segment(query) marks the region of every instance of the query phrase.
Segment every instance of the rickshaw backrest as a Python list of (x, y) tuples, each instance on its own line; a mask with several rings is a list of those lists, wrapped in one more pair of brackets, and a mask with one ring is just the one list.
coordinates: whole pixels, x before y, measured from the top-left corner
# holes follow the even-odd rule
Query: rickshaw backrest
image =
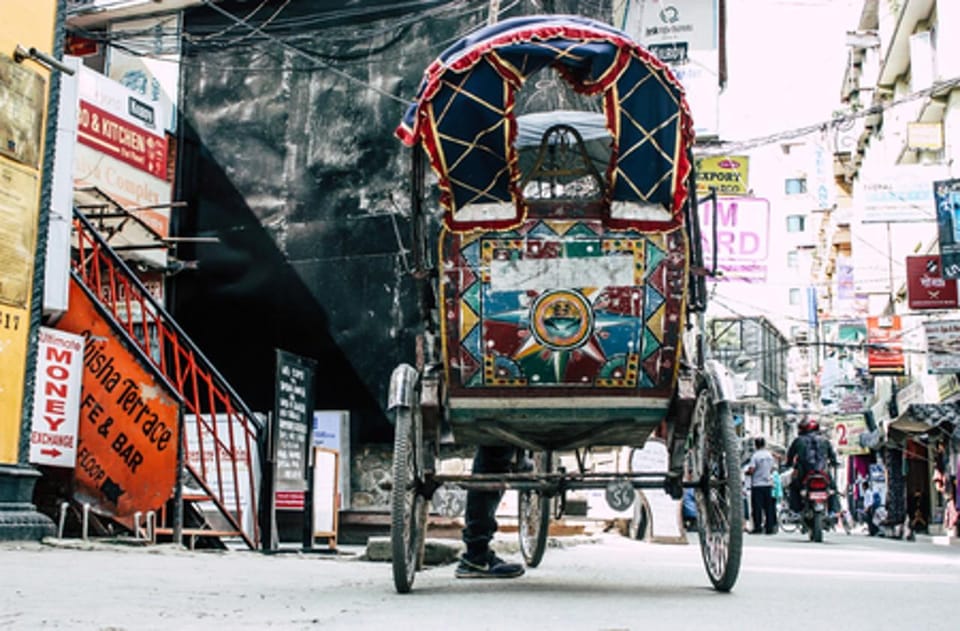
[(543, 134), (535, 162), (532, 168), (525, 174), (520, 187), (525, 200), (560, 200), (601, 201), (605, 192), (605, 181), (596, 168), (586, 150), (582, 137), (573, 126), (562, 124), (557, 124), (547, 129)]

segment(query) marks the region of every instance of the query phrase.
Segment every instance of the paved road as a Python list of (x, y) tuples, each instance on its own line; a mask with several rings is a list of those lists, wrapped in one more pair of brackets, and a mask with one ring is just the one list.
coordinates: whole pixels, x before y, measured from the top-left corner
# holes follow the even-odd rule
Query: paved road
[(823, 628), (914, 630), (956, 628), (957, 597), (960, 592), (960, 547), (935, 546), (927, 539), (911, 542), (829, 534), (824, 544), (811, 544), (798, 535), (747, 536), (740, 579), (731, 594), (719, 594), (710, 588), (695, 545), (650, 544), (606, 533), (579, 545), (549, 549), (540, 567), (513, 581), (456, 581), (451, 564), (418, 573), (412, 594), (395, 594), (389, 564), (365, 562), (359, 554), (266, 556), (248, 552), (192, 552), (163, 546), (147, 549), (103, 544), (80, 550), (39, 544), (0, 544), (0, 629), (172, 630), (191, 629), (433, 629), (674, 630), (812, 629)]

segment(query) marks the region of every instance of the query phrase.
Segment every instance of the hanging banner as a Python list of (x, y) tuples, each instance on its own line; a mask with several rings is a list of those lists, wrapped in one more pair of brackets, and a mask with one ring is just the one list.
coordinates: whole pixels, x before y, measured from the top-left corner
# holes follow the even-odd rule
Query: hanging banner
[(941, 180), (933, 183), (935, 207), (938, 225), (940, 253), (943, 278), (950, 279), (960, 278), (960, 179)]
[(29, 462), (36, 464), (73, 468), (76, 460), (76, 453), (84, 342), (82, 337), (42, 326), (39, 332), (37, 362)]
[(921, 256), (907, 256), (906, 261), (908, 305), (910, 309), (945, 309), (958, 307), (958, 288), (956, 279), (946, 279), (942, 277), (940, 255), (925, 255)]
[(903, 375), (905, 371), (905, 361), (902, 349), (902, 333), (900, 316), (889, 316), (867, 317), (868, 373), (883, 375)]
[(925, 334), (927, 343), (927, 372), (931, 374), (941, 374), (960, 373), (960, 321), (929, 321), (924, 323)]

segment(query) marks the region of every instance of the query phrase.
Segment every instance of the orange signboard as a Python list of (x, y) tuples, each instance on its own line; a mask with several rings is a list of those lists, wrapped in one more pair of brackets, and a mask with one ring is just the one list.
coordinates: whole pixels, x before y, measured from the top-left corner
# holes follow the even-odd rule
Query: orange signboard
[(57, 328), (81, 335), (85, 342), (76, 465), (74, 475), (74, 498), (80, 502), (90, 502), (95, 512), (126, 522), (134, 513), (159, 509), (172, 495), (176, 478), (178, 429), (180, 401), (163, 380), (156, 377), (118, 335), (76, 280), (71, 280), (69, 310), (57, 324)]
[(901, 375), (905, 373), (905, 361), (901, 338), (902, 332), (900, 316), (867, 317), (868, 372), (873, 374)]

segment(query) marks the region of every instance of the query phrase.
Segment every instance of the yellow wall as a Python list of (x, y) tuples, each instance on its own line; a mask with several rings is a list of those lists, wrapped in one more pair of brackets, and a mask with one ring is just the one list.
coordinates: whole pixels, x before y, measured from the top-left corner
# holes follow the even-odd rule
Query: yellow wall
[[(0, 303), (0, 464), (14, 464), (18, 462), (18, 451), (24, 393), (26, 364), (25, 360), (29, 330), (29, 300), (24, 308)], [(1, 0), (0, 5), (0, 53), (12, 59), (17, 43), (27, 48), (33, 47), (47, 54), (52, 53), (56, 20), (56, 0)], [(35, 176), (36, 183), (33, 194), (35, 201), (32, 205), (34, 233), (38, 214), (41, 172), (43, 165), (38, 169), (20, 164), (0, 155), (0, 170), (11, 169), (23, 174)], [(49, 91), (49, 71), (32, 61), (23, 61), (23, 66), (37, 72), (44, 78)], [(1, 257), (8, 253), (0, 252)]]

